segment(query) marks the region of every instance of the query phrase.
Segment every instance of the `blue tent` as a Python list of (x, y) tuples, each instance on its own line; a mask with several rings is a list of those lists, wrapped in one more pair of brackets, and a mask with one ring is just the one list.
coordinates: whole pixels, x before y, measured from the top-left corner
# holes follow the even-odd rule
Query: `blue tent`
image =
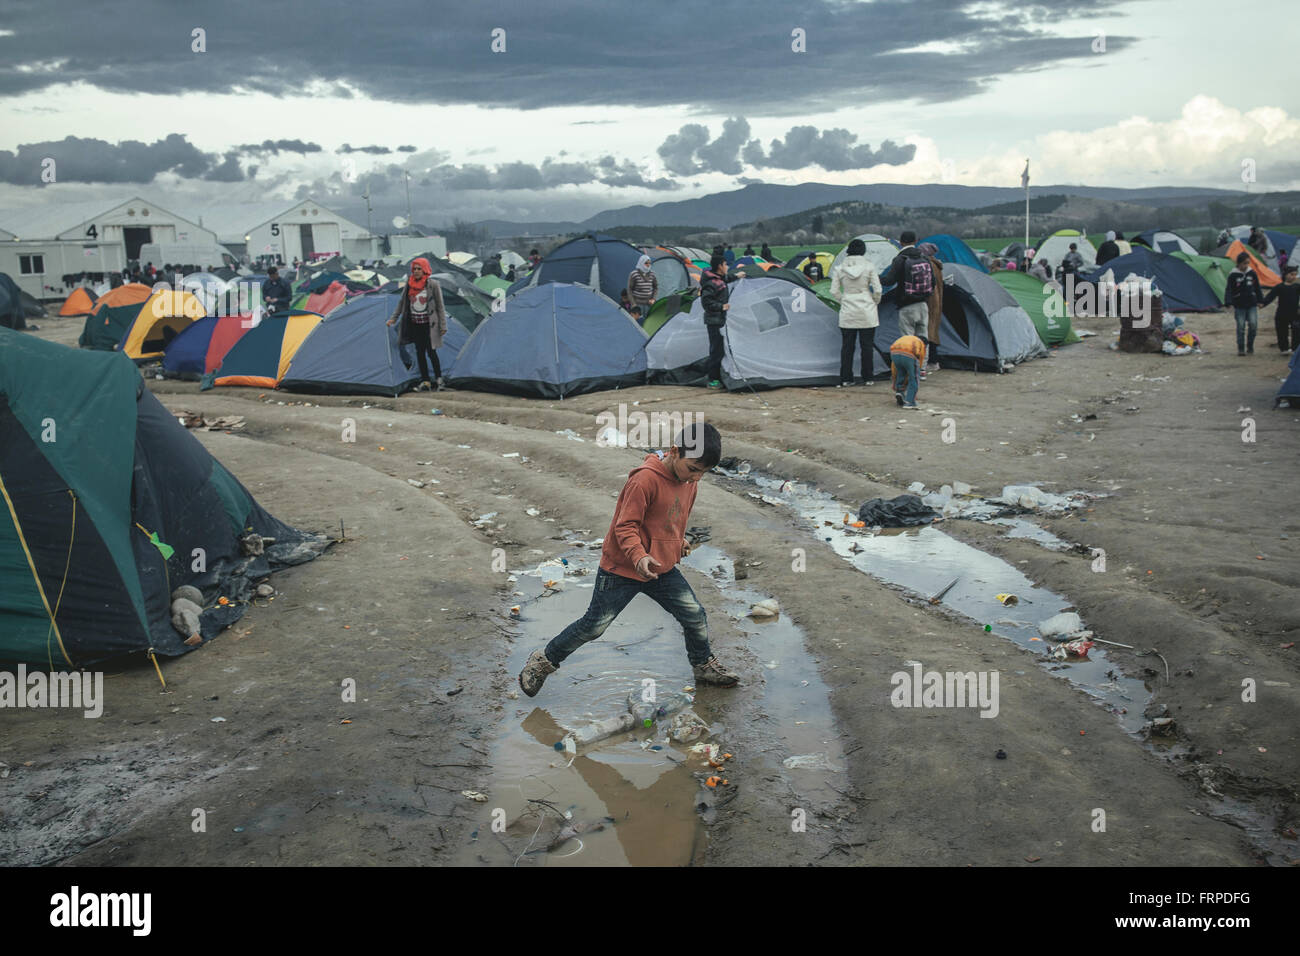
[(295, 294), (307, 293), (312, 294), (321, 292), (328, 288), (333, 282), (337, 281), (347, 285), (361, 285), (353, 282), (347, 276), (341, 273), (332, 271), (324, 271), (315, 276), (299, 288), (295, 290)]
[(549, 282), (538, 287), (525, 289), (507, 299), (504, 308), (481, 323), (461, 349), (448, 384), (456, 388), (544, 398), (561, 398), (577, 394), (644, 383), (646, 373), (645, 332), (616, 303), (595, 290), (579, 284)]
[(634, 246), (606, 234), (589, 234), (564, 243), (544, 258), (536, 269), (510, 286), (507, 294), (512, 295), (528, 287), (551, 283), (579, 283), (598, 290), (618, 304), (627, 280), (643, 253)]
[(1275, 398), (1275, 407), (1280, 407), (1285, 400), (1287, 408), (1300, 408), (1300, 350), (1294, 350), (1289, 363), (1289, 373)]
[(1131, 274), (1152, 279), (1164, 297), (1164, 306), (1167, 311), (1213, 311), (1224, 307), (1211, 287), (1197, 271), (1181, 259), (1138, 246), (1129, 254), (1110, 260), (1090, 273), (1081, 276), (1082, 281), (1097, 283), (1108, 270), (1117, 284)]
[(1265, 229), (1264, 232), (1272, 242), (1276, 250), (1285, 251), (1288, 257), (1288, 262), (1295, 257), (1294, 249), (1298, 237), (1295, 235), (1274, 230)]
[[(372, 294), (359, 297), (335, 310), (310, 333), (293, 356), (280, 386), (286, 390), (324, 394), (367, 394), (397, 396), (419, 384), (420, 376), (413, 347), (398, 348), (398, 326), (389, 327), (386, 322), (396, 309), (398, 295)], [(461, 347), (469, 339), (469, 331), (450, 314), (447, 319), (448, 329), (438, 353), (444, 376), (448, 374)]]
[(932, 243), (937, 247), (938, 251), (936, 258), (943, 263), (953, 263), (969, 267), (987, 274), (987, 270), (973, 250), (961, 239), (949, 234), (936, 234), (920, 240), (917, 245), (924, 243)]

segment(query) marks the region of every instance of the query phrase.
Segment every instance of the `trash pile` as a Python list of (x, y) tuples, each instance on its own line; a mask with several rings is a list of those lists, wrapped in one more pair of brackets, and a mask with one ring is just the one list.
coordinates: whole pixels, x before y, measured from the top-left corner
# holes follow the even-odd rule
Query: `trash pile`
[(1087, 659), (1089, 651), (1094, 647), (1093, 632), (1084, 628), (1082, 620), (1076, 612), (1063, 612), (1039, 622), (1038, 629), (1043, 638), (1056, 644), (1047, 654), (1051, 659), (1063, 661)]
[(187, 429), (204, 429), (212, 431), (219, 430), (232, 431), (245, 427), (245, 416), (235, 415), (224, 416), (208, 420), (203, 418), (199, 413), (188, 411), (179, 411), (174, 414), (180, 424)]
[(1184, 327), (1183, 318), (1166, 313), (1163, 319), (1164, 340), (1162, 344), (1162, 351), (1167, 355), (1184, 355), (1201, 351), (1199, 335)]

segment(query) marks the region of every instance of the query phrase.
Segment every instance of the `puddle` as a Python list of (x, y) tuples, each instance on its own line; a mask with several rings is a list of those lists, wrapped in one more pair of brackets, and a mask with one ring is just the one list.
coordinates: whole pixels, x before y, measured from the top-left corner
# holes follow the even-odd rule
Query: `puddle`
[[(457, 861), (462, 865), (593, 865), (680, 866), (689, 864), (707, 829), (695, 805), (702, 786), (695, 775), (709, 770), (705, 758), (685, 744), (670, 743), (656, 727), (621, 733), (571, 754), (553, 749), (567, 732), (625, 712), (627, 697), (652, 678), (659, 698), (694, 686), (679, 625), (652, 600), (637, 596), (602, 636), (570, 657), (533, 700), (511, 685), (519, 699), (506, 701), (506, 715), (492, 749), (490, 777), (475, 784), (489, 796)], [(831, 782), (846, 764), (832, 724), (828, 691), (805, 649), (802, 631), (782, 616), (767, 624), (742, 618), (751, 605), (768, 596), (736, 587), (732, 560), (720, 550), (704, 544), (681, 564), (706, 576), (725, 596), (724, 608), (749, 649), (764, 664), (760, 677), (739, 690), (698, 688), (693, 708), (714, 730), (706, 740), (731, 747), (752, 746), (740, 786), (771, 786), (767, 779), (776, 773), (813, 802), (837, 803), (840, 792)], [(586, 611), (599, 562), (600, 550), (576, 548), (536, 567), (517, 574), (518, 634), (506, 667), (517, 674), (532, 650), (543, 645)], [(729, 729), (719, 720), (722, 709), (763, 725), (760, 730)], [(785, 769), (786, 758), (817, 754), (814, 764), (834, 769)], [(750, 742), (763, 735), (774, 735), (781, 745), (770, 749)], [(709, 585), (688, 573), (696, 592)], [(719, 632), (716, 609), (711, 631)], [(545, 580), (559, 584), (549, 594)]]
[(1056, 551), (1074, 551), (1074, 546), (1030, 521), (1019, 518), (994, 518), (983, 522), (1010, 528), (1004, 537), (1016, 539), (1026, 539), (1034, 542), (1049, 550)]
[[(814, 532), (845, 560), (872, 577), (929, 599), (957, 579), (939, 603), (1035, 654), (1042, 666), (1078, 687), (1115, 715), (1124, 730), (1136, 737), (1147, 722), (1143, 714), (1152, 696), (1143, 682), (1123, 676), (1099, 644), (1086, 660), (1056, 661), (1045, 659), (1045, 651), (1054, 646), (1040, 638), (1036, 624), (1072, 606), (1068, 599), (1033, 584), (1025, 575), (1005, 561), (955, 539), (933, 526), (908, 529), (887, 529), (875, 534), (843, 526), (843, 516), (857, 511), (836, 501), (830, 494), (758, 474), (724, 471), (727, 477), (755, 483), (765, 497), (795, 510), (812, 524)], [(1008, 519), (1014, 531), (1028, 537), (1036, 526), (1022, 519)], [(1014, 607), (1003, 606), (994, 595), (1010, 592), (1020, 599)], [(1067, 549), (1069, 545), (1038, 527), (1039, 543), (1057, 541)]]

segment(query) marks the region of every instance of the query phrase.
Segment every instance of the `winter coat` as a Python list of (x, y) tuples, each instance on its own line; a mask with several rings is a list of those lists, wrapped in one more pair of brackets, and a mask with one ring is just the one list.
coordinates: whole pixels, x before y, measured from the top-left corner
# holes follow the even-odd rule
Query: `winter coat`
[(926, 300), (928, 311), (927, 339), (935, 345), (939, 345), (939, 333), (942, 315), (943, 295), (943, 265), (936, 257), (930, 257), (931, 266), (934, 273), (934, 284), (932, 292)]
[(877, 308), (882, 292), (880, 280), (871, 262), (864, 256), (846, 256), (833, 270), (832, 268), (830, 294), (840, 299), (839, 327), (844, 328), (874, 328), (880, 325)]
[(283, 278), (278, 277), (266, 280), (262, 285), (261, 292), (263, 301), (269, 310), (276, 311), (283, 311), (290, 308), (292, 293), (290, 286)]
[(1120, 252), (1119, 247), (1116, 240), (1111, 239), (1102, 243), (1098, 248), (1096, 256), (1096, 264), (1099, 266), (1115, 258), (1119, 258)]
[(708, 269), (701, 273), (700, 288), (700, 298), (704, 311), (704, 323), (709, 326), (725, 326), (726, 314), (724, 307), (729, 301), (729, 290), (726, 279)]
[(911, 296), (904, 292), (903, 281), (911, 261), (924, 257), (915, 246), (909, 245), (900, 250), (880, 280), (884, 286), (896, 285), (894, 293), (896, 303), (900, 308), (912, 304), (925, 301), (926, 297)]
[(1264, 297), (1262, 302), (1265, 306), (1276, 299), (1279, 303), (1274, 317), (1286, 321), (1295, 322), (1300, 319), (1300, 281), (1292, 283), (1284, 283), (1274, 286)]
[[(442, 340), (447, 330), (447, 317), (440, 287), (435, 279), (428, 278), (424, 291), (429, 294), (428, 303), (430, 338), (430, 347), (436, 349), (442, 347)], [(404, 287), (400, 295), (400, 301), (391, 318), (399, 320), (399, 345), (404, 346), (414, 342), (411, 317), (411, 299)]]
[(1258, 277), (1254, 270), (1248, 267), (1244, 272), (1234, 267), (1228, 276), (1225, 298), (1225, 305), (1241, 308), (1248, 308), (1258, 306), (1262, 300), (1262, 295)]

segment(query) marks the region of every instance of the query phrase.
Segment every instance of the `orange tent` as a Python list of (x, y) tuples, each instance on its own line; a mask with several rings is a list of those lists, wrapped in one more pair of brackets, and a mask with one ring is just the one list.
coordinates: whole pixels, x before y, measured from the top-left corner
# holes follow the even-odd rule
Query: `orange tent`
[(110, 350), (117, 348), (125, 332), (139, 314), (140, 310), (153, 293), (149, 286), (139, 283), (130, 283), (111, 290), (100, 297), (87, 317), (79, 343), (82, 347)]
[(1270, 287), (1277, 285), (1281, 282), (1281, 278), (1264, 264), (1258, 257), (1255, 252), (1239, 240), (1234, 240), (1222, 254), (1235, 265), (1237, 257), (1244, 252), (1251, 258), (1251, 266), (1257, 273), (1261, 286)]
[(80, 316), (89, 314), (93, 310), (95, 303), (95, 298), (92, 292), (84, 287), (77, 287), (65, 300), (58, 313), (59, 316)]

